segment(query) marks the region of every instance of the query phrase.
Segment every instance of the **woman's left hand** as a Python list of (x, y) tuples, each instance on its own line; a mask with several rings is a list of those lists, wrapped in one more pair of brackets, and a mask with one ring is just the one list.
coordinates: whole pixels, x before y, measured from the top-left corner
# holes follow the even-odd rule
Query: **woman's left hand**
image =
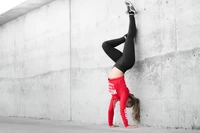
[(138, 128), (138, 126), (132, 126), (130, 125), (125, 128)]

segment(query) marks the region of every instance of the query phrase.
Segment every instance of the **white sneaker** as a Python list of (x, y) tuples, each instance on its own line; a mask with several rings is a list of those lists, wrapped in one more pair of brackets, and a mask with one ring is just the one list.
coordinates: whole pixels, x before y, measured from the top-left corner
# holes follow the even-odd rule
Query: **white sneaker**
[(135, 15), (137, 12), (134, 7), (132, 3), (130, 1), (126, 0), (125, 3), (127, 7), (127, 9), (126, 13), (129, 14), (131, 12), (133, 12)]

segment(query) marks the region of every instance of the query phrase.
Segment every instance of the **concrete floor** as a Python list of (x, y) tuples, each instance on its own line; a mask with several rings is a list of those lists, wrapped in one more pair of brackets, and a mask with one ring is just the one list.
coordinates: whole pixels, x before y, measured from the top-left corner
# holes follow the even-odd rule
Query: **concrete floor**
[(158, 133), (200, 133), (200, 130), (193, 130), (173, 129), (164, 129), (156, 128), (140, 127), (136, 129), (126, 129), (122, 127), (116, 128), (110, 128), (106, 125), (94, 125), (88, 124), (90, 125), (83, 124), (79, 124), (71, 122), (63, 121), (41, 120), (26, 118), (18, 118), (4, 117), (0, 117), (0, 133), (104, 133), (121, 132), (134, 133), (153, 133), (151, 132)]

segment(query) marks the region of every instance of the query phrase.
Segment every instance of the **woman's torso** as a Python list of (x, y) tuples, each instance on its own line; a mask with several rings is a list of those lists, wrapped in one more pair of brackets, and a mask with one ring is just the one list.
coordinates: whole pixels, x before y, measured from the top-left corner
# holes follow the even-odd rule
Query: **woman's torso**
[(126, 85), (124, 78), (124, 76), (122, 76), (120, 77), (114, 78), (110, 79), (110, 78), (108, 79), (109, 83), (109, 91), (114, 98), (116, 100), (120, 100), (120, 97), (125, 94), (129, 94), (129, 91)]

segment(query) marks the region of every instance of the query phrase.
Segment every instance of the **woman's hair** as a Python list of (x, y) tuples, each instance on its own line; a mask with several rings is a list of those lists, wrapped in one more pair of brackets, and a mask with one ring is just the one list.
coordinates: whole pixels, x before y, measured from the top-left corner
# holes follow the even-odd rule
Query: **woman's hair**
[(140, 121), (140, 102), (138, 98), (134, 97), (133, 93), (132, 95), (131, 93), (128, 98), (132, 101), (128, 102), (130, 103), (133, 109), (132, 116), (133, 120), (137, 122), (138, 124)]

